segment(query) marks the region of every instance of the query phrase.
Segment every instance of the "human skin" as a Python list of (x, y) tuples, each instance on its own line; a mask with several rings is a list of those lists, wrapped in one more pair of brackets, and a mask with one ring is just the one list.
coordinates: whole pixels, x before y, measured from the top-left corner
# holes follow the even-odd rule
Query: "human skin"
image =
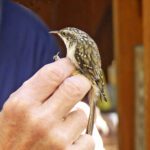
[(71, 110), (84, 97), (91, 87), (91, 85), (88, 79), (81, 75), (71, 76), (75, 68), (67, 58), (63, 58), (53, 63), (46, 65), (42, 68), (34, 75), (21, 86), (18, 90), (11, 94), (7, 101), (6, 101), (0, 114), (0, 150), (94, 150), (94, 143), (93, 138), (89, 135), (85, 134), (81, 134), (87, 126), (87, 117), (85, 113), (82, 109)]

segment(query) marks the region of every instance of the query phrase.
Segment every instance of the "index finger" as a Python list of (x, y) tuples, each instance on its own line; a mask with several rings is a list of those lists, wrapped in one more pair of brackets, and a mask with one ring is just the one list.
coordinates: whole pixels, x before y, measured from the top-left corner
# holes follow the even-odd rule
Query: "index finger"
[(17, 95), (22, 95), (20, 96), (26, 98), (29, 100), (33, 100), (42, 102), (52, 94), (58, 86), (62, 83), (64, 79), (68, 77), (73, 73), (74, 69), (74, 67), (71, 62), (67, 58), (63, 58), (53, 63), (49, 64), (46, 65), (42, 68), (32, 77), (23, 84), (21, 88), (17, 91)]

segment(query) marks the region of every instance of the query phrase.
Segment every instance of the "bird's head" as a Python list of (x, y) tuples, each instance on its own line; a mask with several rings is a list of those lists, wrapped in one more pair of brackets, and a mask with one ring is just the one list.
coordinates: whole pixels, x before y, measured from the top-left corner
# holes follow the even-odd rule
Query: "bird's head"
[(70, 49), (76, 45), (78, 36), (77, 33), (72, 29), (74, 28), (68, 27), (63, 29), (62, 29), (58, 31), (50, 31), (50, 33), (55, 34), (56, 34), (62, 39), (65, 44), (67, 49)]

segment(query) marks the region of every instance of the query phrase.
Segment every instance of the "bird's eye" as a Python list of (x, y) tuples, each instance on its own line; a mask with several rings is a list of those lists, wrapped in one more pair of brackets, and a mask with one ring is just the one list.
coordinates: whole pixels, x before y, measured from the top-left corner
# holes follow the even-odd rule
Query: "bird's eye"
[(62, 35), (65, 36), (67, 34), (64, 32), (62, 32)]

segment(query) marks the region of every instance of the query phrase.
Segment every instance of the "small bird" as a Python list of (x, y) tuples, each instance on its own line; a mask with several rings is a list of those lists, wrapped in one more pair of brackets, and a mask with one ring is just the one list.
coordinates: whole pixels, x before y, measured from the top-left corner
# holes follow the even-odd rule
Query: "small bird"
[[(92, 38), (86, 33), (85, 32), (73, 27), (67, 27), (57, 31), (52, 31), (49, 33), (57, 34), (63, 41), (65, 45), (67, 50), (67, 54), (66, 57), (68, 57), (75, 66), (77, 71), (76, 70), (76, 74), (77, 72), (83, 75), (88, 78), (91, 82), (92, 83), (92, 87), (89, 92), (89, 97), (90, 113), (88, 121), (88, 125), (87, 128), (86, 133), (92, 135), (94, 123), (95, 115), (95, 111), (96, 103), (99, 99), (107, 101), (107, 99), (104, 92), (104, 85), (103, 72), (101, 66), (101, 60), (98, 48), (96, 44)], [(56, 60), (59, 59), (58, 53), (55, 57)]]

